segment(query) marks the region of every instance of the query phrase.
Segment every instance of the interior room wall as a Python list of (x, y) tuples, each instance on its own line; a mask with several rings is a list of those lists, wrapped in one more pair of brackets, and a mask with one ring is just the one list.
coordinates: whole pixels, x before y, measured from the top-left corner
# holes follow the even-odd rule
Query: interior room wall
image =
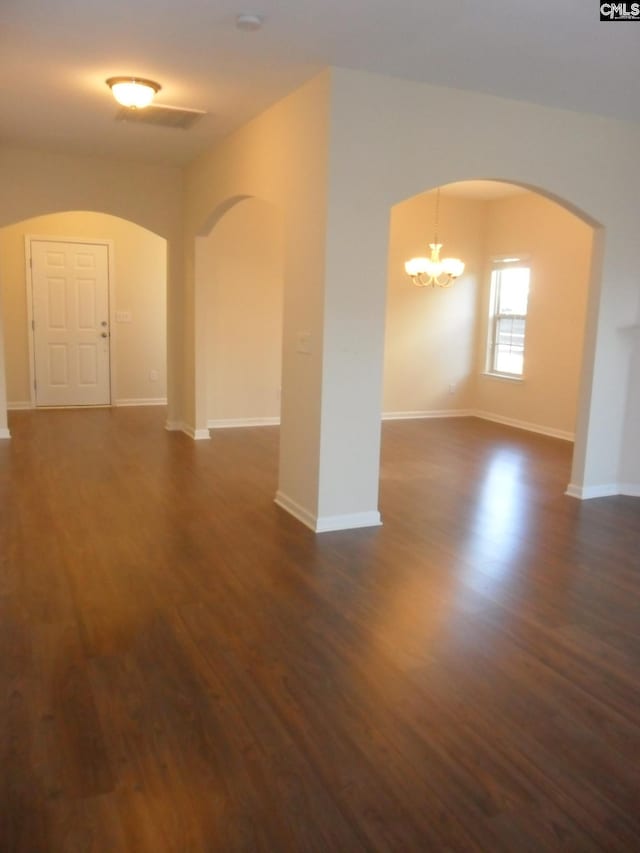
[(272, 203), (284, 227), (284, 277), (282, 353), (282, 382), (279, 485), (277, 500), (311, 525), (317, 514), (318, 449), (320, 434), (323, 339), (326, 199), (329, 133), (328, 128), (330, 74), (325, 71), (226, 138), (220, 144), (191, 163), (185, 171), (185, 347), (186, 417), (198, 436), (207, 423), (207, 348), (206, 297), (211, 277), (204, 238), (221, 225), (235, 203), (243, 205), (250, 196)]
[(627, 339), (627, 345), (631, 354), (632, 373), (629, 380), (624, 439), (624, 450), (618, 476), (618, 484), (613, 484), (612, 492), (620, 491), (624, 494), (640, 497), (640, 455), (638, 451), (638, 437), (640, 433), (640, 377), (640, 348), (640, 313), (632, 318), (628, 328), (622, 332)]
[[(592, 250), (593, 230), (589, 225), (559, 205), (537, 194), (528, 192), (491, 201), (488, 206), (485, 251), (488, 272), (483, 278), (483, 290), (479, 315), (479, 337), (478, 366), (474, 408), (498, 417), (523, 423), (567, 437), (573, 437), (576, 422)], [(524, 372), (522, 382), (485, 375), (486, 335), (490, 293), (490, 263), (492, 258), (511, 255), (527, 257), (531, 268), (530, 291), (526, 332)]]
[[(385, 294), (389, 209), (426, 188), (474, 178), (502, 180), (534, 188), (569, 204), (596, 228), (597, 262), (590, 287), (583, 366), (570, 492), (583, 498), (617, 479), (623, 453), (622, 440), (632, 368), (629, 349), (621, 344), (620, 331), (638, 311), (637, 269), (640, 265), (640, 248), (634, 234), (640, 178), (622, 165), (640, 144), (640, 127), (628, 123), (345, 69), (334, 69), (331, 104), (330, 205), (328, 216), (328, 254), (335, 293), (343, 293), (343, 308), (363, 302), (354, 298), (360, 282), (366, 282), (368, 311), (365, 324), (361, 314), (349, 324), (344, 318), (342, 339), (329, 342), (334, 345), (353, 338), (353, 329), (368, 340), (366, 363), (337, 383), (376, 383), (377, 364), (383, 362), (385, 309), (379, 294)], [(372, 457), (380, 439), (368, 409), (354, 419), (351, 431), (360, 433), (360, 446), (370, 445)], [(353, 478), (348, 446), (340, 450), (336, 433), (334, 466), (343, 472), (343, 482)], [(340, 406), (348, 391), (338, 388), (333, 392), (335, 424), (343, 422)]]
[(0, 281), (5, 321), (5, 339), (7, 394), (9, 405), (26, 405), (30, 399), (25, 250), (25, 237), (80, 238), (88, 241), (106, 239), (113, 241), (114, 269), (111, 278), (111, 315), (113, 320), (117, 311), (130, 312), (131, 322), (112, 322), (111, 340), (114, 375), (112, 379), (112, 403), (166, 401), (166, 240), (147, 230), (130, 222), (110, 215), (80, 211), (75, 211), (36, 217), (0, 229)]
[[(0, 227), (14, 224), (33, 217), (61, 211), (93, 211), (110, 214), (140, 225), (167, 240), (167, 393), (169, 405), (169, 419), (181, 417), (183, 406), (183, 311), (184, 303), (182, 283), (183, 267), (183, 185), (181, 168), (161, 164), (134, 162), (124, 159), (36, 150), (0, 145)], [(5, 411), (5, 401), (3, 397), (0, 401), (0, 410)]]
[(207, 413), (209, 426), (223, 426), (246, 422), (278, 421), (280, 414), (283, 278), (283, 249), (281, 224), (275, 208), (261, 199), (251, 198), (239, 203), (223, 216), (206, 240), (209, 259), (210, 281), (206, 296), (207, 332)]
[[(445, 241), (443, 254), (462, 258), (466, 264), (464, 275), (449, 289), (416, 288), (404, 273), (404, 260), (426, 251), (424, 237), (433, 222), (434, 192), (421, 194), (393, 207), (391, 215), (386, 326), (384, 404), (384, 416), (420, 414), (473, 413), (571, 438), (575, 429), (591, 257), (593, 229), (563, 207), (535, 193), (520, 190), (513, 194), (485, 201), (442, 195), (440, 214), (440, 238)], [(521, 382), (485, 375), (487, 322), (489, 311), (491, 258), (509, 255), (526, 256), (533, 267), (526, 350), (525, 378)]]
[(0, 439), (10, 439), (10, 432), (8, 422), (6, 383), (5, 344), (4, 342), (5, 326), (3, 315), (2, 299), (0, 299)]
[(403, 270), (405, 261), (416, 256), (429, 255), (429, 243), (433, 238), (436, 192), (432, 191), (418, 195), (392, 207), (390, 225), (384, 372), (383, 415), (387, 418), (423, 413), (435, 414), (467, 410), (472, 406), (475, 387), (476, 340), (479, 293), (484, 272), (484, 241), (488, 202), (441, 194), (439, 216), (439, 239), (443, 242), (442, 257), (457, 257), (465, 261), (465, 273), (449, 288), (416, 287)]

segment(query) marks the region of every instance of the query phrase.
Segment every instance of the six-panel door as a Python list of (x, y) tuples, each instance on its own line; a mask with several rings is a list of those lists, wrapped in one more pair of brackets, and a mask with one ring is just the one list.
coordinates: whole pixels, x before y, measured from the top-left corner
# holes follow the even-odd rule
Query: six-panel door
[(110, 403), (109, 351), (109, 320), (108, 253), (107, 246), (98, 244), (42, 241), (33, 240), (31, 244), (36, 395), (36, 406), (51, 406), (103, 405)]

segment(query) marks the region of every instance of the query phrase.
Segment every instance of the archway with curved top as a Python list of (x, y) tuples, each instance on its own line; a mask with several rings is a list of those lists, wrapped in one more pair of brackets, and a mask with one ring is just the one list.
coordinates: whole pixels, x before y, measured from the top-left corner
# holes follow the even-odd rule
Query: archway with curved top
[[(538, 193), (530, 185), (496, 180), (471, 180), (445, 184), (439, 188), (439, 240), (444, 243), (443, 253), (460, 257), (467, 263), (464, 275), (447, 290), (415, 288), (404, 270), (404, 261), (424, 252), (433, 235), (436, 195), (432, 190), (414, 196), (392, 207), (386, 323), (384, 418), (438, 417), (472, 415), (567, 439), (581, 434), (578, 400), (580, 386), (588, 386), (591, 373), (585, 330), (588, 304), (594, 285), (598, 287), (601, 230), (592, 218), (552, 193)], [(526, 325), (525, 368), (523, 374), (506, 375), (489, 364), (492, 343), (490, 271), (508, 257), (520, 256), (522, 265), (531, 271), (531, 287)]]
[(256, 196), (242, 194), (231, 197), (216, 207), (203, 223), (194, 239), (194, 277), (196, 313), (195, 344), (196, 426), (193, 438), (209, 438), (209, 428), (280, 423), (280, 405), (283, 280), (283, 242), (282, 225), (276, 206)]
[(30, 269), (25, 263), (25, 254), (29, 259), (32, 240), (51, 242), (101, 244), (108, 253), (109, 275), (109, 307), (110, 361), (109, 392), (111, 405), (167, 405), (167, 239), (136, 223), (108, 213), (80, 210), (69, 210), (39, 215), (0, 228), (0, 271), (4, 321), (2, 325), (5, 361), (3, 375), (6, 380), (6, 406), (10, 409), (34, 407), (33, 379), (34, 371), (32, 337), (28, 327), (31, 308)]

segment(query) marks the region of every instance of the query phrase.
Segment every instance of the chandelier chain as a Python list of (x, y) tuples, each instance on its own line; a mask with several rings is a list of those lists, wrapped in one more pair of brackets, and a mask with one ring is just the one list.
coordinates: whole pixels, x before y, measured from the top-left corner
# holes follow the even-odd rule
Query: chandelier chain
[(417, 287), (449, 287), (464, 271), (464, 263), (456, 258), (440, 258), (440, 252), (442, 245), (439, 240), (440, 187), (436, 187), (434, 222), (434, 242), (429, 244), (430, 252), (430, 257), (416, 257), (405, 263), (405, 270)]

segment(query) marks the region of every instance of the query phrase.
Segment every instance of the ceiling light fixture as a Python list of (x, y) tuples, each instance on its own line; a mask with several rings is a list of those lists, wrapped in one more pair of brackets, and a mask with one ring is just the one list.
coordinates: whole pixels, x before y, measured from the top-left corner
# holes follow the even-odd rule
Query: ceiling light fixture
[(413, 258), (405, 263), (405, 271), (411, 278), (416, 286), (421, 287), (431, 286), (448, 287), (464, 272), (465, 264), (457, 258), (448, 258), (440, 259), (440, 251), (442, 244), (438, 242), (438, 227), (440, 192), (440, 187), (436, 191), (434, 235), (434, 241), (429, 244), (431, 251), (430, 258), (420, 257)]
[(142, 78), (131, 76), (119, 76), (107, 79), (106, 83), (111, 90), (113, 95), (117, 102), (126, 107), (132, 109), (142, 109), (150, 105), (156, 93), (161, 90), (161, 85), (154, 81)]

